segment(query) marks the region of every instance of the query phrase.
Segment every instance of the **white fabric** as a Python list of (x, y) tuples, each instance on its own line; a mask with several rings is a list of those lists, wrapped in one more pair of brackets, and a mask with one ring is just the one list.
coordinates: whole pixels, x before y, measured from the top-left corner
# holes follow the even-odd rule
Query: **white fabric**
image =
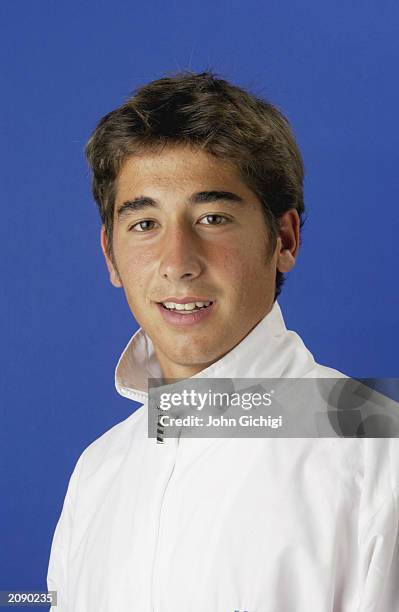
[[(162, 445), (147, 436), (147, 377), (161, 375), (150, 338), (140, 329), (127, 345), (115, 370), (116, 386), (120, 394), (145, 404), (94, 442), (82, 454), (71, 477), (63, 508), (53, 539), (48, 574), (48, 589), (58, 591), (58, 606), (51, 611), (55, 612), (399, 612), (398, 506), (399, 484), (398, 439), (166, 439)], [(198, 376), (250, 378), (343, 376), (336, 371), (316, 364), (298, 335), (286, 328), (277, 302), (271, 311), (231, 352), (201, 372)]]

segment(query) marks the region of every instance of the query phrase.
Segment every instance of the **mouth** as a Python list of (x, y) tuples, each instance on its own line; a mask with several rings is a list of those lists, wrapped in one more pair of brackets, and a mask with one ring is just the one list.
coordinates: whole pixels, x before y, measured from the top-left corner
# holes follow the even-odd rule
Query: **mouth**
[(214, 300), (185, 298), (178, 301), (170, 299), (161, 302), (157, 302), (156, 304), (164, 320), (165, 321), (170, 324), (180, 326), (195, 325), (203, 321), (204, 319), (209, 317), (214, 310), (216, 302)]
[(199, 311), (203, 309), (209, 308), (214, 302), (210, 300), (198, 300), (179, 302), (175, 302), (171, 300), (167, 300), (159, 303), (164, 309), (173, 312), (177, 312), (184, 315)]

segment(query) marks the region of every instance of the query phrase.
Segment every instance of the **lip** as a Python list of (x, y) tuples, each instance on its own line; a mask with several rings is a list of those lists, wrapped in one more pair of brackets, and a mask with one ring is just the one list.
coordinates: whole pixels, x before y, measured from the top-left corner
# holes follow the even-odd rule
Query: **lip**
[[(216, 305), (215, 301), (207, 307), (202, 308), (196, 312), (188, 312), (188, 314), (181, 314), (177, 311), (168, 310), (163, 307), (161, 303), (155, 303), (160, 312), (165, 322), (174, 326), (183, 327), (189, 327), (198, 325), (211, 316), (214, 311)], [(184, 301), (180, 301), (177, 303), (184, 303), (198, 301), (211, 301), (213, 300), (208, 300), (193, 298), (188, 299), (184, 298)], [(172, 301), (176, 302), (176, 298), (169, 298), (164, 301)]]
[(188, 296), (188, 297), (181, 298), (173, 297), (168, 297), (164, 299), (158, 301), (157, 303), (161, 303), (170, 302), (182, 304), (190, 303), (195, 302), (202, 302), (215, 301), (209, 298), (208, 298), (192, 296)]

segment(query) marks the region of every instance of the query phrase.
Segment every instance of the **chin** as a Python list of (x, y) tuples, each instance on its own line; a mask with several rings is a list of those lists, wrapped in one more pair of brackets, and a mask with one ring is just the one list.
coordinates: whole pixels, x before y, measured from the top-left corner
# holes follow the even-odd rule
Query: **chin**
[(195, 366), (199, 365), (204, 367), (211, 363), (216, 362), (219, 358), (219, 353), (215, 351), (193, 350), (193, 347), (187, 347), (187, 349), (184, 349), (165, 353), (173, 362), (181, 366)]

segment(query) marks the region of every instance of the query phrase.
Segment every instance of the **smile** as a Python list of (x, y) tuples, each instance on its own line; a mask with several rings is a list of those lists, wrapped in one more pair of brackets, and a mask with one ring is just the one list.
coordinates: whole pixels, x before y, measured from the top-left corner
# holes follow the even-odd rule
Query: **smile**
[(209, 301), (195, 301), (183, 303), (173, 302), (172, 301), (158, 302), (156, 304), (165, 322), (174, 326), (195, 326), (209, 318), (213, 312), (217, 302), (208, 300)]
[(204, 302), (202, 301), (198, 301), (196, 302), (181, 303), (169, 302), (161, 302), (163, 307), (168, 310), (174, 310), (178, 311), (183, 314), (190, 312), (196, 311), (200, 309), (209, 307), (213, 302), (209, 301)]

